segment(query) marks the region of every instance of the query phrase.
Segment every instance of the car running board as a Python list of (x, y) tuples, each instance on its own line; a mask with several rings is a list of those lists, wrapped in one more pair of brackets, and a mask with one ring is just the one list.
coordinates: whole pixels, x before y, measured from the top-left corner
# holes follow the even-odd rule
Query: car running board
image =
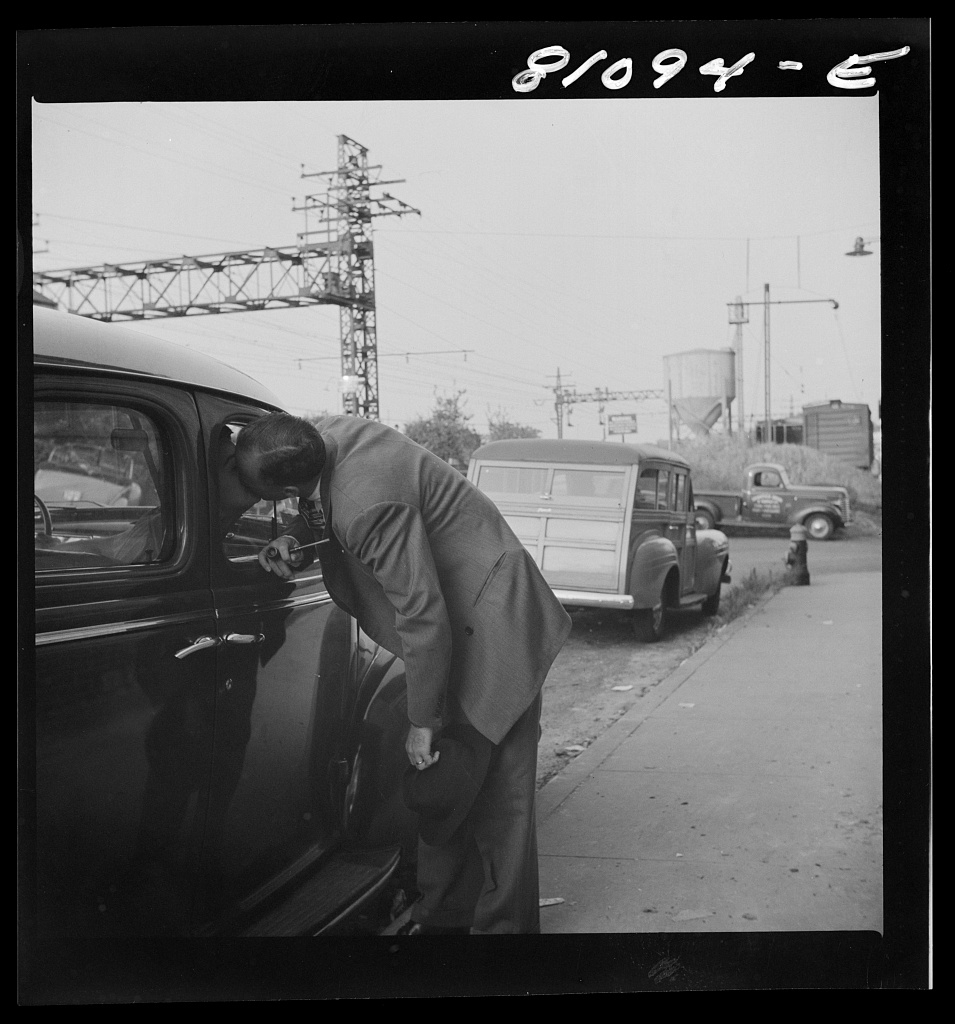
[(246, 937), (314, 936), (322, 934), (341, 922), (380, 892), (398, 867), (401, 847), (388, 847), (382, 849), (357, 851), (342, 849), (332, 854), (308, 881), (297, 889), (291, 899), (270, 911), (254, 923), (241, 929), (238, 935)]

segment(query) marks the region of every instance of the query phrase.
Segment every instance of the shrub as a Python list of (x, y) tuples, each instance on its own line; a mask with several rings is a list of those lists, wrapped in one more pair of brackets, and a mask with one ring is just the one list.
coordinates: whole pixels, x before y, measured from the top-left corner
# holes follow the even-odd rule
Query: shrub
[(848, 489), (852, 505), (877, 511), (882, 505), (882, 481), (867, 472), (845, 464), (811, 447), (791, 444), (751, 444), (738, 436), (718, 435), (678, 442), (674, 447), (691, 462), (695, 490), (737, 491), (742, 487), (746, 467), (755, 462), (775, 462), (784, 466), (793, 484), (844, 486)]

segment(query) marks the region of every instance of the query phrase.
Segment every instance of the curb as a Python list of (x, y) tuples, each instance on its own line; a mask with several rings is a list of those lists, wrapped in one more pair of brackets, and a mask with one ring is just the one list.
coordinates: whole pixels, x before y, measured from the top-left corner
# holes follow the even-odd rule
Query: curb
[(749, 608), (707, 641), (653, 690), (615, 721), (566, 767), (548, 781), (537, 793), (537, 814), (539, 822), (554, 812), (607, 758), (622, 742), (630, 736), (688, 679), (692, 676), (719, 650), (757, 615), (780, 591), (766, 592)]

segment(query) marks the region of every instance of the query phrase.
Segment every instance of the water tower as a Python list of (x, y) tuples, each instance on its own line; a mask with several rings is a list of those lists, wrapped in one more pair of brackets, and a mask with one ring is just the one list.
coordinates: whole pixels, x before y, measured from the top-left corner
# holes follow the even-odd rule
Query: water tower
[(723, 416), (725, 432), (731, 433), (730, 406), (736, 395), (735, 354), (732, 349), (697, 349), (664, 356), (666, 393), (671, 407), (671, 416), (675, 414), (697, 436), (707, 435), (712, 427)]

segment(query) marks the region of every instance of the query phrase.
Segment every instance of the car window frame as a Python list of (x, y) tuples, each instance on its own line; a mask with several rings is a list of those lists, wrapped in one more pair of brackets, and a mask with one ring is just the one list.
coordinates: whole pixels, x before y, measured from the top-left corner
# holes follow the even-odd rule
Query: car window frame
[(72, 401), (119, 406), (139, 411), (154, 423), (161, 442), (164, 471), (173, 498), (165, 505), (171, 520), (167, 527), (173, 539), (172, 555), (166, 560), (144, 563), (34, 569), (36, 592), (69, 583), (107, 583), (145, 579), (162, 579), (180, 576), (196, 559), (196, 553), (201, 547), (201, 537), (194, 526), (202, 517), (198, 513), (203, 503), (202, 470), (191, 451), (184, 421), (189, 418), (191, 427), (198, 427), (198, 419), (189, 391), (166, 383), (135, 381), (119, 376), (101, 375), (87, 369), (71, 372), (58, 368), (55, 372), (34, 371), (34, 404), (43, 401)]

